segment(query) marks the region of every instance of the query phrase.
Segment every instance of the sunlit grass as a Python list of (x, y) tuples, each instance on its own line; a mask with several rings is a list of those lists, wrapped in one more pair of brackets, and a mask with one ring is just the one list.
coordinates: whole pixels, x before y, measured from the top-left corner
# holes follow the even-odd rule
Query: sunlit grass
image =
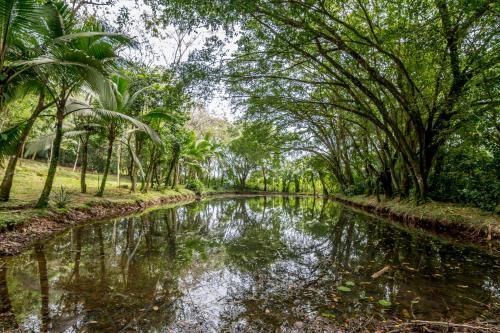
[[(62, 167), (58, 167), (52, 193), (59, 192), (62, 185), (70, 194), (70, 197), (67, 208), (73, 208), (105, 202), (122, 203), (151, 200), (159, 197), (180, 195), (193, 194), (191, 191), (181, 188), (177, 191), (171, 190), (155, 191), (151, 190), (147, 193), (142, 193), (138, 191), (134, 193), (130, 192), (130, 182), (128, 177), (121, 176), (120, 189), (115, 175), (109, 175), (105, 192), (102, 198), (96, 196), (100, 175), (93, 173), (87, 173), (87, 194), (80, 193), (80, 173), (78, 169), (74, 172), (72, 168)], [(43, 188), (48, 168), (46, 163), (28, 160), (21, 160), (16, 170), (11, 196), (10, 202), (0, 202), (0, 225), (7, 223), (10, 224), (24, 221), (33, 216), (46, 214), (50, 212), (50, 209), (45, 210), (23, 209), (22, 206), (35, 204)], [(3, 178), (4, 170), (0, 168), (0, 177)], [(19, 207), (19, 209), (5, 209)], [(125, 184), (129, 188), (123, 188)]]

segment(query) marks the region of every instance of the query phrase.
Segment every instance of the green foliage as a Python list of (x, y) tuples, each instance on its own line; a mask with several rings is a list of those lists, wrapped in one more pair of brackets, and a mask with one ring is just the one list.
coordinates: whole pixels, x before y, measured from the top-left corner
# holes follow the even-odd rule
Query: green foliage
[(204, 187), (203, 183), (200, 180), (196, 179), (189, 179), (186, 184), (186, 188), (194, 192), (198, 195), (200, 195), (203, 193)]
[(467, 205), (478, 207), (491, 211), (497, 209), (500, 202), (500, 149), (495, 149), (493, 153), (468, 145), (459, 145), (461, 146), (449, 148), (438, 161), (436, 173), (431, 178), (431, 197), (435, 199), (451, 202), (463, 203)]
[(60, 190), (56, 192), (52, 196), (57, 208), (66, 208), (67, 206), (70, 202), (70, 194), (66, 188), (66, 187), (61, 185)]
[(378, 301), (379, 304), (385, 307), (391, 307), (392, 305), (392, 303), (391, 302), (384, 299), (382, 299)]

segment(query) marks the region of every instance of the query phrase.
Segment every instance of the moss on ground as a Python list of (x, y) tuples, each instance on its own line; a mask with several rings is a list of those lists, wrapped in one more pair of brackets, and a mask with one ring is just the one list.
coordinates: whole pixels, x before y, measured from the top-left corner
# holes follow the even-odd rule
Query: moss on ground
[[(55, 209), (54, 194), (58, 192), (62, 185), (69, 193), (69, 200), (67, 205), (63, 210), (75, 208), (88, 207), (108, 203), (134, 203), (138, 201), (148, 201), (163, 197), (183, 195), (194, 195), (194, 193), (186, 189), (170, 190), (155, 191), (151, 190), (147, 193), (136, 192), (130, 193), (130, 183), (128, 177), (121, 177), (120, 188), (116, 179), (116, 175), (109, 175), (104, 197), (95, 197), (100, 177), (97, 173), (87, 173), (87, 194), (80, 193), (80, 174), (78, 168), (74, 173), (72, 168), (59, 167), (56, 176), (52, 193), (51, 208), (43, 209), (26, 208), (35, 204), (42, 190), (48, 169), (47, 163), (21, 159), (15, 174), (10, 202), (0, 202), (0, 226), (18, 224), (36, 216), (43, 216), (55, 212), (61, 212), (61, 209)], [(0, 168), (0, 178), (4, 176), (4, 169)]]

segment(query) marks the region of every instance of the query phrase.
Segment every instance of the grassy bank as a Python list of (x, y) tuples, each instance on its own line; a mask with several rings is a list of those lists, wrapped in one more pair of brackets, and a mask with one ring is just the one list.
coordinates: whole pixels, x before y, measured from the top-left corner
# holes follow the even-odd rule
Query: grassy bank
[(382, 200), (378, 203), (375, 196), (368, 196), (360, 195), (351, 197), (337, 196), (340, 200), (346, 200), (370, 209), (376, 214), (388, 217), (394, 216), (396, 220), (402, 218), (413, 223), (418, 226), (420, 220), (431, 224), (445, 232), (452, 234), (455, 232), (460, 233), (468, 233), (471, 237), (479, 237), (488, 238), (489, 233), (494, 239), (500, 237), (500, 215), (492, 212), (488, 212), (477, 208), (460, 206), (456, 204), (431, 201), (423, 204), (417, 205), (411, 201), (391, 200)]
[[(153, 201), (157, 199), (172, 196), (191, 196), (195, 194), (187, 189), (156, 191), (151, 190), (147, 193), (138, 192), (134, 193), (129, 192), (130, 184), (128, 177), (122, 177), (120, 183), (121, 187), (118, 187), (116, 175), (109, 175), (104, 196), (99, 198), (95, 196), (100, 178), (98, 174), (92, 173), (87, 174), (87, 194), (80, 193), (80, 174), (78, 169), (74, 173), (72, 168), (59, 167), (55, 179), (53, 190), (53, 196), (63, 187), (69, 192), (69, 199), (66, 208), (56, 208), (54, 201), (50, 202), (52, 207), (45, 209), (37, 209), (31, 208), (36, 202), (42, 190), (48, 169), (47, 164), (29, 160), (22, 160), (17, 168), (11, 195), (11, 200), (7, 202), (0, 202), (0, 229), (26, 221), (34, 217), (42, 217), (50, 214), (61, 213), (73, 209), (102, 205), (135, 203), (139, 201)], [(0, 177), (3, 178), (4, 170), (0, 168)]]

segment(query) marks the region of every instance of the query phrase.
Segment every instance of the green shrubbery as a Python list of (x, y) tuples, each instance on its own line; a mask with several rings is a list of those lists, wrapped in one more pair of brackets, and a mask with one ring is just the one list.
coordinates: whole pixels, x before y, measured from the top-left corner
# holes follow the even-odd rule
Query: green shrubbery
[(478, 145), (471, 145), (463, 142), (461, 145), (447, 150), (436, 163), (435, 172), (430, 178), (431, 188), (430, 197), (436, 200), (460, 203), (470, 206), (473, 206), (492, 211), (498, 209), (500, 197), (500, 149), (494, 149), (489, 150), (483, 149), (478, 149)]
[(64, 186), (61, 186), (59, 191), (54, 193), (53, 196), (53, 200), (58, 208), (65, 208), (69, 202), (70, 200), (70, 194)]
[(191, 179), (193, 180), (189, 180), (186, 184), (186, 188), (194, 192), (198, 195), (200, 195), (203, 193), (204, 187), (203, 183), (200, 180), (196, 179)]

